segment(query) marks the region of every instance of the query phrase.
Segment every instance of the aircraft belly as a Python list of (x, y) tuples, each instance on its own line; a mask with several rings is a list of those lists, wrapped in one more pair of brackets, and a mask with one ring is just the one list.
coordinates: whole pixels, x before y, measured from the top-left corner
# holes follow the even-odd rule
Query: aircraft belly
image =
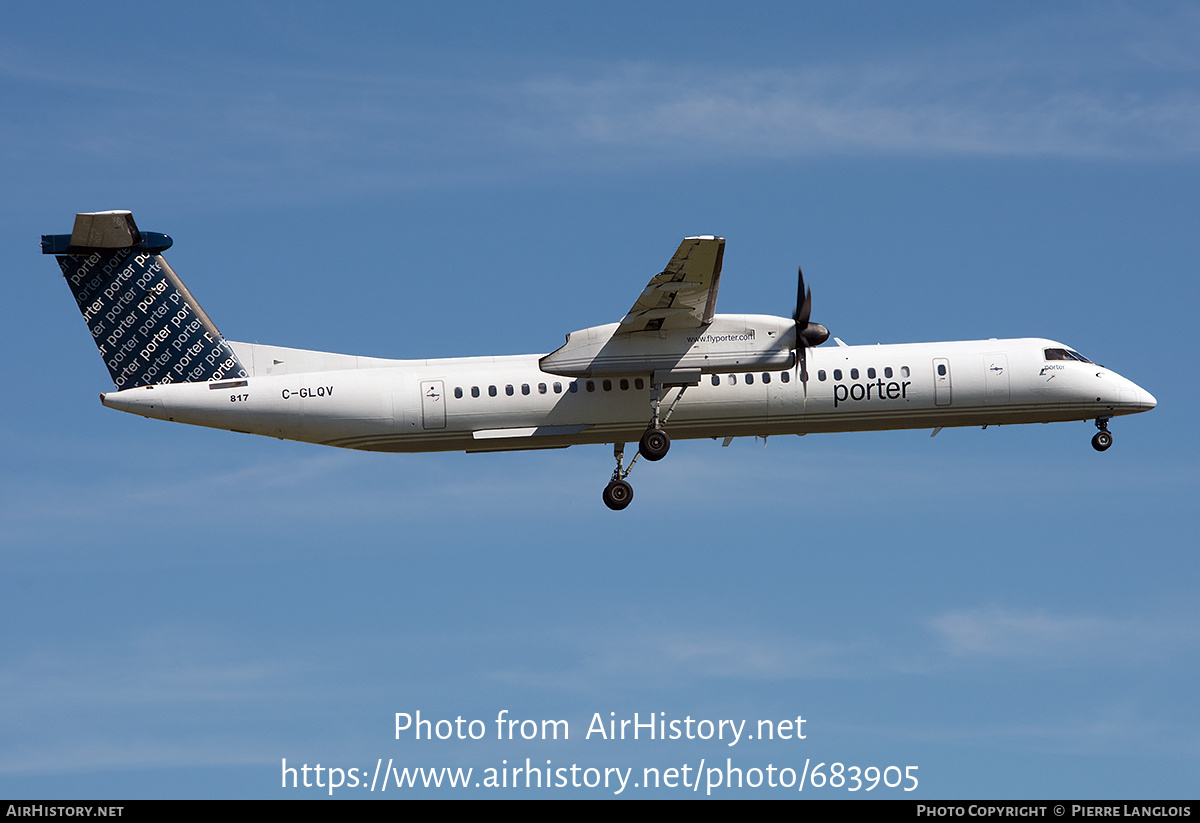
[(1003, 425), (1042, 422), (1056, 422), (1083, 419), (1078, 411), (1064, 408), (1048, 409), (1044, 406), (1032, 404), (1001, 406), (992, 405), (916, 408), (899, 411), (867, 411), (839, 413), (810, 414), (802, 423), (801, 427), (805, 433), (829, 433), (859, 431), (875, 431), (966, 426)]

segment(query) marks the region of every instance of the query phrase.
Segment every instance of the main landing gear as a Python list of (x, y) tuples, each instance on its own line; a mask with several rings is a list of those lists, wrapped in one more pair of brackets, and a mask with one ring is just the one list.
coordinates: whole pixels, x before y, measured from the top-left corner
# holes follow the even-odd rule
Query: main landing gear
[(606, 506), (612, 510), (619, 511), (627, 507), (632, 500), (633, 492), (631, 484), (622, 479), (613, 479), (606, 487), (603, 493), (603, 499)]
[(1096, 451), (1102, 452), (1110, 448), (1113, 442), (1113, 438), (1107, 427), (1109, 418), (1097, 418), (1095, 424), (1098, 430), (1097, 434), (1092, 439), (1091, 444)]
[(639, 454), (648, 461), (655, 462), (665, 457), (670, 447), (670, 438), (664, 430), (652, 427), (647, 429), (640, 439), (639, 446)]
[(633, 497), (632, 485), (625, 480), (631, 470), (636, 457), (631, 462), (628, 469), (623, 469), (624, 443), (615, 443), (614, 448), (614, 455), (617, 464), (609, 484), (605, 488), (602, 496), (605, 504), (610, 510), (621, 511), (629, 505)]
[(617, 464), (610, 481), (603, 493), (603, 501), (610, 510), (619, 511), (627, 507), (632, 500), (633, 494), (632, 486), (626, 480), (638, 458), (642, 457), (651, 462), (657, 462), (666, 456), (670, 448), (670, 437), (663, 428), (689, 385), (694, 384), (681, 384), (679, 393), (673, 400), (665, 415), (660, 416), (663, 385), (659, 384), (652, 385), (650, 401), (653, 412), (652, 420), (640, 439), (637, 453), (626, 468), (623, 464), (625, 442), (614, 443), (614, 456)]

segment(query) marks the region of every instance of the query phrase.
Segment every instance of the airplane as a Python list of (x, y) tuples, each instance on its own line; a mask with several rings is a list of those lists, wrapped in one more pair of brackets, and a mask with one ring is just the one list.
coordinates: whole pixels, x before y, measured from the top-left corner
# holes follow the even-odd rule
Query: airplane
[[(800, 270), (793, 317), (715, 314), (725, 240), (712, 235), (686, 238), (620, 321), (571, 332), (562, 346), (549, 354), (406, 360), (354, 356), (226, 340), (161, 254), (174, 243), (168, 235), (140, 231), (128, 210), (76, 214), (72, 234), (42, 236), (42, 252), (55, 256), (117, 389), (100, 395), (102, 405), (146, 417), (351, 449), (388, 452), (495, 451), (560, 448), (581, 444), (613, 444), (616, 465), (602, 499), (613, 511), (627, 508), (634, 493), (627, 479), (639, 457), (652, 462), (666, 457), (673, 439), (713, 438), (728, 446), (734, 437), (902, 429), (958, 427), (1095, 420), (1094, 448), (1101, 453), (1113, 445), (1108, 423), (1113, 417), (1151, 410), (1157, 402), (1148, 391), (1058, 342), (1033, 338), (858, 346), (821, 347), (831, 332), (810, 319), (812, 295)], [(639, 448), (626, 466), (625, 444), (637, 440)]]

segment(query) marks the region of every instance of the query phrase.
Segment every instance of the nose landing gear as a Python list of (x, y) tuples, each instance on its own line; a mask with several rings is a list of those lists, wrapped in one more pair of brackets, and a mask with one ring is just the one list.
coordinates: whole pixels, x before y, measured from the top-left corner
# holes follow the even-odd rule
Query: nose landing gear
[(1098, 431), (1091, 441), (1092, 446), (1096, 451), (1101, 452), (1105, 451), (1110, 448), (1113, 442), (1113, 438), (1107, 427), (1109, 418), (1097, 418), (1095, 422)]

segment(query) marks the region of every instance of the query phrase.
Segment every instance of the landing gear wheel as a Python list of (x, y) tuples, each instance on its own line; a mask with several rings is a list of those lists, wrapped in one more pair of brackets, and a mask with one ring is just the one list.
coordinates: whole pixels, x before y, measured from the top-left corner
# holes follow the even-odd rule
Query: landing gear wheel
[(1096, 451), (1102, 452), (1107, 450), (1112, 445), (1113, 439), (1111, 433), (1106, 430), (1100, 430), (1092, 439), (1091, 444)]
[(660, 460), (668, 453), (670, 446), (670, 439), (666, 432), (658, 428), (649, 428), (642, 436), (639, 443), (639, 453), (647, 460), (653, 462)]
[(631, 485), (623, 480), (613, 480), (606, 487), (603, 493), (603, 500), (606, 506), (612, 510), (617, 511), (625, 509), (633, 499), (633, 491)]

